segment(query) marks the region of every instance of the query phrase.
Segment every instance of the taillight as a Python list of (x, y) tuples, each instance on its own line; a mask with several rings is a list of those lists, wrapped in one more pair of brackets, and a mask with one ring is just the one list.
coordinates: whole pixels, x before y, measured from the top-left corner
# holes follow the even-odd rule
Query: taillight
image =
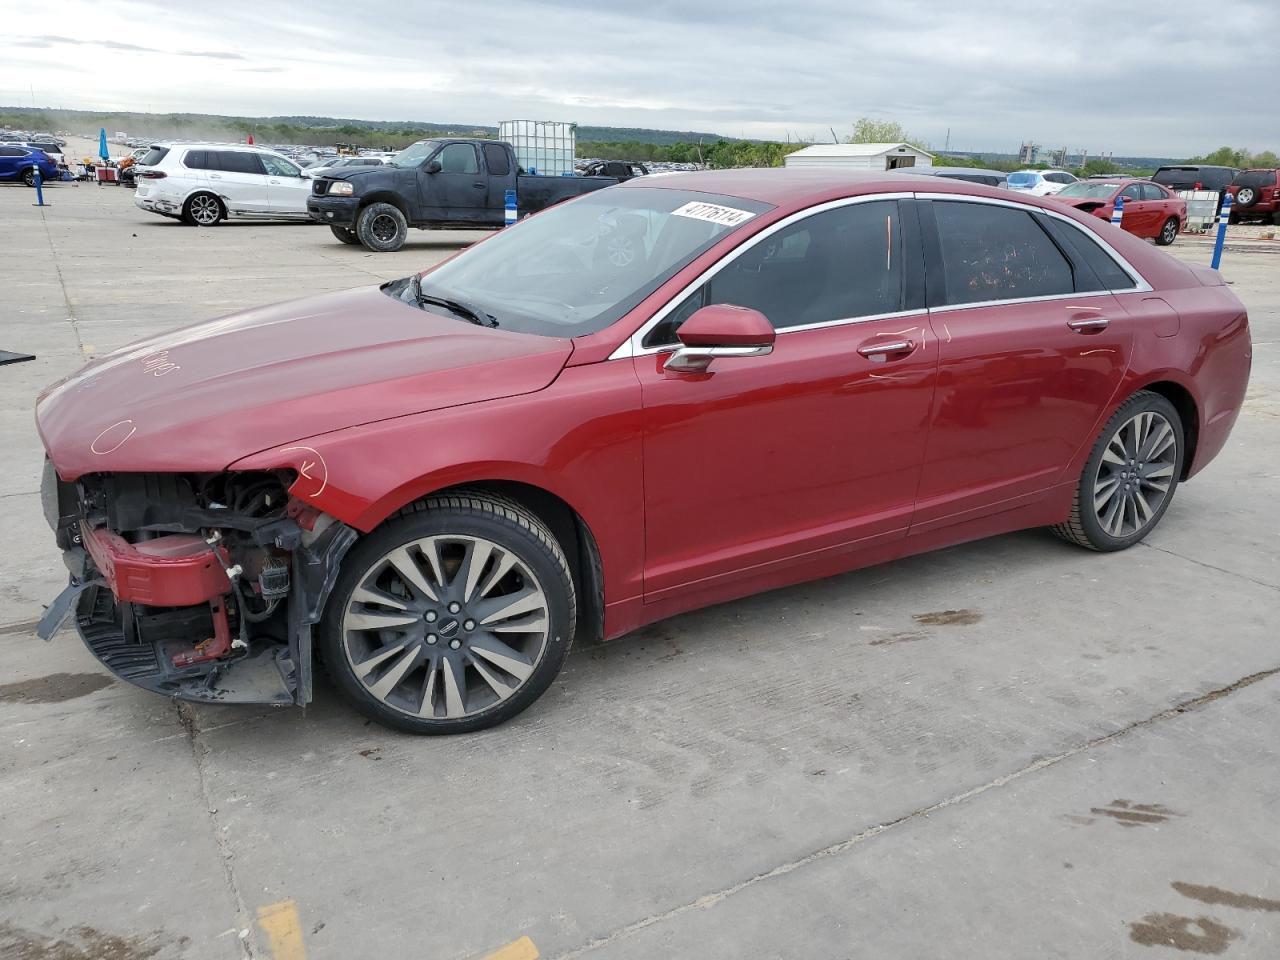
[(166, 177), (166, 173), (158, 170), (148, 170), (146, 171), (139, 171), (135, 176), (139, 178), (150, 179), (161, 179)]
[(1194, 185), (1193, 189), (1196, 191), (1199, 191), (1203, 189), (1202, 182), (1197, 181)]

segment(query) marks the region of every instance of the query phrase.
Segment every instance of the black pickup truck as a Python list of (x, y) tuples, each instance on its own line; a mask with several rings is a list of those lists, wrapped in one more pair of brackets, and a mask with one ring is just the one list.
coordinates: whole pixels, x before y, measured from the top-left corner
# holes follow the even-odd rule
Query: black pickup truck
[(517, 216), (535, 212), (560, 201), (618, 183), (617, 177), (529, 176), (518, 165), (512, 146), (504, 141), (471, 139), (426, 139), (411, 145), (383, 166), (337, 168), (316, 179), (306, 205), (311, 218), (329, 225), (335, 237), (347, 244), (361, 244), (375, 252), (396, 251), (405, 243), (409, 226), (421, 229), (454, 229), (499, 228), (505, 224), (506, 192), (515, 189)]

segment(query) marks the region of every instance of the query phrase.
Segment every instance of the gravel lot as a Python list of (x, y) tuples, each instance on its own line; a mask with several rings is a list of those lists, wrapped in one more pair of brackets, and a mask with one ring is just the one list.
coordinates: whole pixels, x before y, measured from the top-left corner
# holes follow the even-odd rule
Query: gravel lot
[[(37, 497), (41, 453), (31, 416), (36, 392), (86, 359), (147, 334), (259, 304), (398, 277), (451, 253), (468, 235), (415, 233), (402, 253), (374, 256), (310, 225), (225, 225), (201, 231), (136, 211), (127, 188), (55, 185), (42, 212), (24, 187), (0, 187), (2, 348), (37, 353), (37, 361), (0, 368), (4, 548), (0, 560), (0, 956), (35, 960), (217, 958), (519, 958), (797, 957), (1170, 958), (1200, 952), (1241, 960), (1280, 953), (1280, 643), (1280, 260), (1265, 242), (1229, 249), (1223, 271), (1251, 312), (1256, 347), (1251, 393), (1227, 451), (1184, 488), (1147, 544), (1118, 555), (1091, 555), (1037, 531), (997, 538), (677, 617), (605, 647), (579, 648), (551, 692), (511, 724), (471, 737), (419, 740), (366, 724), (322, 683), (307, 711), (180, 707), (107, 677), (70, 631), (44, 645), (30, 626), (64, 579)], [(1172, 254), (1207, 263), (1208, 245), (1180, 239)]]

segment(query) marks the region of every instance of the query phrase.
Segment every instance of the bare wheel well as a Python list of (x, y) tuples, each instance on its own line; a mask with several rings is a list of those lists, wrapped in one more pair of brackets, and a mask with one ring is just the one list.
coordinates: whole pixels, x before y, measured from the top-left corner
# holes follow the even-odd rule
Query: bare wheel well
[(361, 211), (373, 203), (384, 202), (396, 207), (408, 220), (409, 214), (402, 197), (393, 192), (378, 192), (362, 199), (360, 206)]
[(1159, 394), (1173, 404), (1181, 419), (1187, 447), (1181, 479), (1185, 480), (1193, 464), (1198, 440), (1199, 424), (1198, 408), (1192, 395), (1181, 385), (1171, 381), (1160, 381), (1146, 385), (1142, 389)]
[(486, 492), (502, 496), (515, 501), (536, 515), (549, 529), (561, 546), (570, 564), (579, 605), (577, 619), (576, 642), (597, 643), (603, 641), (604, 600), (602, 566), (598, 547), (594, 537), (584, 520), (561, 498), (539, 487), (518, 482), (493, 480), (470, 483), (435, 491), (427, 496), (432, 496), (464, 490)]

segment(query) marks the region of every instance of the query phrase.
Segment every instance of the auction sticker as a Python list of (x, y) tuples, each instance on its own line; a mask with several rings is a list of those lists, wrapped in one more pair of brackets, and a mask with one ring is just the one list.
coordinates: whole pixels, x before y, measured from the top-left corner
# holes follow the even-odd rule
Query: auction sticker
[(711, 203), (694, 201), (688, 203), (673, 211), (673, 215), (686, 217), (710, 222), (724, 226), (733, 227), (741, 224), (755, 216), (751, 212)]

